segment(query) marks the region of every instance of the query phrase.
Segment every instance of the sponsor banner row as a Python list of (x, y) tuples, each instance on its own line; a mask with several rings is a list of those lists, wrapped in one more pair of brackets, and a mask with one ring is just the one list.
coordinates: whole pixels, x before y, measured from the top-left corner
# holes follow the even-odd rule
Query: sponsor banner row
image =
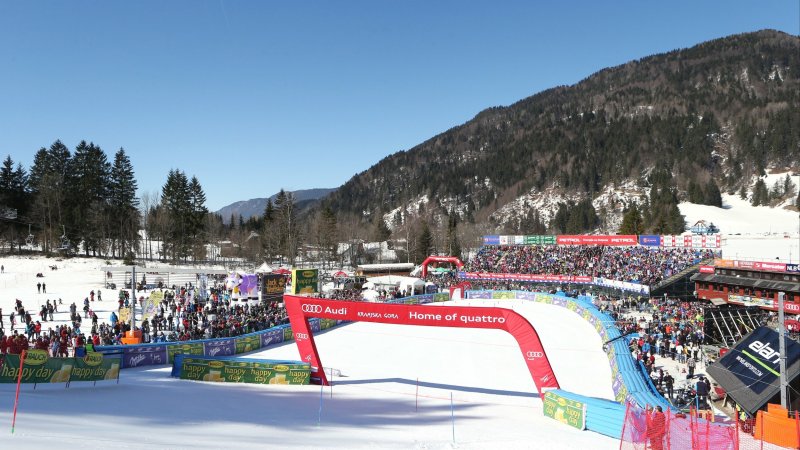
[(498, 273), (474, 272), (459, 272), (457, 277), (469, 280), (515, 281), (538, 282), (564, 282), (591, 283), (594, 277), (586, 276), (553, 275), (539, 274), (520, 274)]
[(649, 286), (636, 283), (595, 277), (593, 284), (600, 286), (613, 288), (615, 289), (642, 294), (649, 294), (651, 290)]
[[(275, 344), (293, 340), (294, 336), (290, 327), (283, 325), (256, 333), (230, 338), (185, 342), (173, 342), (157, 344), (126, 345), (120, 346), (103, 346), (97, 348), (98, 352), (106, 354), (122, 353), (122, 368), (127, 368), (151, 365), (158, 365), (171, 364), (177, 354), (182, 354), (200, 356), (229, 356), (252, 351)], [(311, 319), (311, 324), (315, 331), (327, 329), (337, 325), (339, 321), (327, 319)]]
[[(75, 381), (90, 381), (113, 380), (118, 379), (121, 361), (119, 357), (103, 355), (102, 353), (91, 352), (82, 357), (60, 358), (50, 357), (46, 350), (28, 350), (22, 365), (21, 383), (69, 383)], [(20, 355), (6, 354), (0, 358), (0, 383), (16, 383), (20, 373)]]
[(477, 281), (483, 280), (492, 281), (510, 281), (531, 282), (554, 283), (576, 283), (589, 284), (642, 294), (649, 294), (650, 290), (649, 286), (643, 285), (637, 283), (607, 279), (598, 277), (561, 275), (531, 274), (485, 273), (487, 272), (459, 272), (458, 277), (462, 279)]
[(619, 246), (629, 246), (638, 244), (638, 239), (636, 235), (560, 235), (556, 237), (558, 245), (596, 245)]
[(175, 360), (175, 365), (180, 364), (180, 379), (215, 382), (228, 382), (261, 384), (308, 385), (310, 381), (310, 365), (299, 361), (276, 361), (241, 359), (236, 358), (230, 359), (219, 359), (189, 356), (182, 356)]
[[(738, 304), (745, 306), (756, 306), (774, 311), (778, 311), (778, 300), (767, 298), (762, 298), (744, 295), (730, 294), (728, 296), (728, 302)], [(793, 302), (786, 301), (784, 304), (784, 311), (795, 314), (800, 314), (800, 305)]]
[(686, 235), (667, 235), (661, 236), (661, 246), (666, 247), (695, 248), (721, 248), (721, 235), (717, 234), (700, 235), (696, 234), (688, 234)]
[(559, 235), (488, 235), (483, 237), (483, 245), (604, 245), (611, 246), (633, 246), (638, 245), (660, 247), (705, 248), (719, 248), (721, 244), (721, 238), (719, 234), (702, 235), (688, 234), (679, 236), (667, 235), (663, 236), (659, 235)]
[(750, 269), (764, 271), (779, 272), (800, 273), (800, 265), (796, 264), (792, 264), (769, 262), (745, 261), (725, 259), (715, 259), (714, 263), (715, 267), (725, 268), (746, 269)]

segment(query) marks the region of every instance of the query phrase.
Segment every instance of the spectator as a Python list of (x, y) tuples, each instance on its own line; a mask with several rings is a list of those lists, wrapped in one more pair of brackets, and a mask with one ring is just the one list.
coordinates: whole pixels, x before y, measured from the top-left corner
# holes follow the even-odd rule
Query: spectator
[(665, 433), (666, 418), (662, 410), (661, 406), (656, 406), (654, 411), (648, 416), (647, 425), (647, 436), (650, 443), (650, 448), (653, 450), (663, 450), (663, 440)]

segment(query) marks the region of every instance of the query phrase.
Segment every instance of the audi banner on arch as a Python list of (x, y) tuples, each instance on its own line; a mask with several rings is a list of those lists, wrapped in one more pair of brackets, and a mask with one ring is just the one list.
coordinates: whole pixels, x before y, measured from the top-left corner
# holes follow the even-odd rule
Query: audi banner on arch
[(547, 389), (558, 388), (559, 385), (537, 333), (530, 323), (522, 316), (510, 309), (489, 307), (443, 306), (433, 307), (421, 305), (338, 301), (289, 295), (285, 295), (284, 300), (297, 346), (303, 361), (311, 364), (311, 377), (324, 385), (328, 384), (316, 347), (308, 318), (312, 317), (350, 321), (359, 321), (406, 325), (496, 329), (504, 330), (511, 334), (516, 340), (540, 395)]

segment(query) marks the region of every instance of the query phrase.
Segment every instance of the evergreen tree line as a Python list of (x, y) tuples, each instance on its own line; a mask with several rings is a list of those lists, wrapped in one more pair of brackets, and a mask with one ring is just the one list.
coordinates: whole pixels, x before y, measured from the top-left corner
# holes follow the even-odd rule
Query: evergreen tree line
[[(137, 183), (131, 161), (124, 149), (120, 147), (111, 161), (101, 147), (91, 142), (81, 141), (72, 151), (58, 139), (48, 148), (43, 147), (36, 152), (32, 166), (27, 170), (7, 155), (0, 169), (0, 236), (12, 250), (40, 248), (46, 253), (59, 252), (66, 254), (81, 253), (87, 256), (99, 256), (131, 260), (142, 253), (140, 230), (145, 228), (150, 236), (163, 241), (160, 258), (174, 260), (198, 257), (205, 253), (204, 247), (207, 242), (206, 226), (209, 221), (202, 187), (195, 176), (190, 181), (183, 172), (171, 170), (156, 202), (149, 195), (147, 204), (140, 210), (140, 200), (137, 196)], [(143, 250), (152, 257), (154, 253), (151, 247)]]
[(15, 164), (10, 155), (5, 158), (0, 169), (0, 205), (9, 212), (0, 223), (0, 234), (11, 249), (22, 250), (23, 246), (40, 246), (44, 252), (60, 251), (67, 253), (79, 251), (86, 255), (120, 257), (128, 256), (133, 251), (138, 240), (139, 222), (138, 200), (136, 196), (137, 187), (130, 159), (122, 147), (116, 152), (111, 163), (101, 147), (82, 140), (72, 152), (58, 139), (48, 148), (43, 147), (36, 152), (32, 166), (27, 170), (19, 163)]

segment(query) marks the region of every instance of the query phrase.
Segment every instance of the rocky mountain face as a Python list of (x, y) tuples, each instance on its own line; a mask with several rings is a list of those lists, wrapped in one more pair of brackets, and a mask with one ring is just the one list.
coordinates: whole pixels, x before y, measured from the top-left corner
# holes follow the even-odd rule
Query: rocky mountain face
[[(643, 208), (650, 227), (673, 232), (675, 202), (695, 198), (712, 205), (721, 192), (749, 190), (757, 177), (775, 168), (799, 169), (800, 161), (800, 37), (766, 30), (722, 38), (689, 48), (651, 56), (598, 72), (574, 85), (551, 88), (506, 107), (488, 108), (466, 123), (446, 131), (410, 149), (389, 156), (354, 177), (320, 202), (348, 220), (373, 222), (380, 217), (395, 231), (413, 220), (454, 216), (484, 231), (533, 233), (598, 230), (616, 232), (624, 211), (636, 204)], [(570, 208), (581, 208), (578, 219), (570, 218)]]

